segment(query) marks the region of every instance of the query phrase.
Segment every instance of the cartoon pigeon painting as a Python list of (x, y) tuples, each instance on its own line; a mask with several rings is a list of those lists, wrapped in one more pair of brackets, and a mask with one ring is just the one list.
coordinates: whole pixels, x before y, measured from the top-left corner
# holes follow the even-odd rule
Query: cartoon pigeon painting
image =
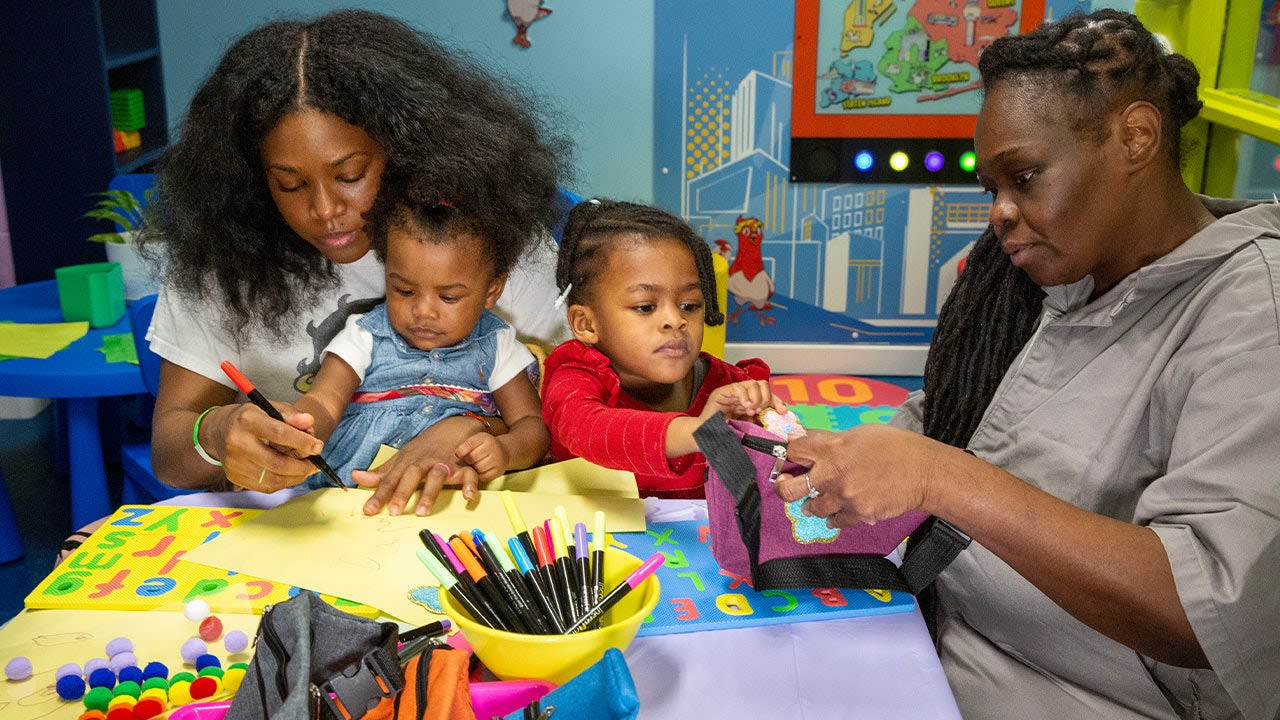
[(552, 10), (548, 8), (542, 7), (543, 0), (507, 0), (507, 13), (516, 28), (516, 34), (511, 42), (525, 48), (529, 48), (531, 43), (527, 36), (527, 30), (532, 23), (551, 14)]

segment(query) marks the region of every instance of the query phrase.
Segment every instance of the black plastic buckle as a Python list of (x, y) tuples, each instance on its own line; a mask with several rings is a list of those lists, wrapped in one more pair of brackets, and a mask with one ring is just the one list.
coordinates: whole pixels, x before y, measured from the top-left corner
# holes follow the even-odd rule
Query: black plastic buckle
[[(380, 647), (366, 653), (359, 662), (351, 665), (318, 686), (323, 707), (330, 713), (329, 717), (345, 720), (355, 720), (362, 717), (386, 698), (393, 697), (403, 689), (405, 681), (402, 674), (384, 668), (379, 656), (385, 649)], [(394, 669), (400, 670), (397, 662)]]

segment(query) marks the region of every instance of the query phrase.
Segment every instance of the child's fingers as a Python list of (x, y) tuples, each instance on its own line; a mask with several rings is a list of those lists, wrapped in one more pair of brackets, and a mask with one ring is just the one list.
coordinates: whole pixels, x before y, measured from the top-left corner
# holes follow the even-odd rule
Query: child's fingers
[(461, 482), (463, 498), (470, 502), (475, 498), (479, 486), (480, 478), (475, 469), (468, 466), (463, 466), (454, 472), (454, 479)]
[(429, 515), (437, 497), (442, 488), (455, 472), (451, 466), (442, 462), (433, 465), (427, 474), (421, 490), (418, 504), (415, 510), (415, 515), (422, 516)]
[(478, 433), (467, 438), (456, 447), (454, 453), (454, 457), (469, 464), (474, 464), (470, 458), (474, 455), (476, 451), (484, 445), (486, 438), (493, 437), (485, 433)]

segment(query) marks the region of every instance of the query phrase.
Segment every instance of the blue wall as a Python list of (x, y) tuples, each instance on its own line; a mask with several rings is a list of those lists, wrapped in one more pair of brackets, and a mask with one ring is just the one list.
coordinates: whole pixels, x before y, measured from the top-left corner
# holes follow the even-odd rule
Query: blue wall
[(653, 83), (654, 53), (653, 0), (546, 0), (553, 14), (535, 23), (528, 32), (533, 47), (526, 50), (511, 44), (515, 28), (505, 16), (504, 0), (384, 0), (376, 2), (340, 2), (329, 0), (164, 0), (158, 4), (168, 115), (176, 127), (196, 88), (235, 38), (264, 22), (284, 16), (308, 16), (338, 7), (359, 6), (397, 16), (482, 60), (495, 74), (508, 78), (541, 97), (557, 124), (576, 141), (574, 191), (650, 203), (653, 197)]

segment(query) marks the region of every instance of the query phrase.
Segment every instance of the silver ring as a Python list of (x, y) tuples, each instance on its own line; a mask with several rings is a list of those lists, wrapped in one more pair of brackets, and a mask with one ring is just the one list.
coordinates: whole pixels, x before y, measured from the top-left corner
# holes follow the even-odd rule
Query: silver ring
[(821, 493), (812, 485), (809, 473), (805, 473), (805, 478), (807, 489), (807, 496), (810, 498), (817, 498)]
[(258, 478), (258, 484), (263, 486), (265, 476), (268, 468), (263, 467)]

